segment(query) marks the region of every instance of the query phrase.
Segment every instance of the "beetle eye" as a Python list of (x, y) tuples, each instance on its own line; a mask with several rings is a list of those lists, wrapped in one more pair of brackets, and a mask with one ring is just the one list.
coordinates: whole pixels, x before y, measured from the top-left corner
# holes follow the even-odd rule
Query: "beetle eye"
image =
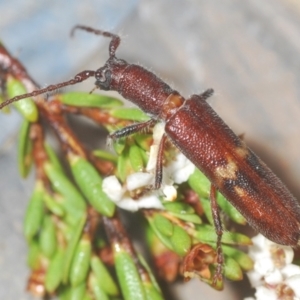
[(106, 81), (106, 77), (105, 72), (106, 74), (106, 69), (107, 68), (103, 67), (99, 69), (98, 69), (95, 74), (95, 76), (96, 80), (100, 82), (104, 82)]
[(105, 66), (96, 71), (95, 76), (96, 80), (95, 85), (99, 87), (100, 89), (105, 90), (109, 90), (111, 81), (111, 71)]

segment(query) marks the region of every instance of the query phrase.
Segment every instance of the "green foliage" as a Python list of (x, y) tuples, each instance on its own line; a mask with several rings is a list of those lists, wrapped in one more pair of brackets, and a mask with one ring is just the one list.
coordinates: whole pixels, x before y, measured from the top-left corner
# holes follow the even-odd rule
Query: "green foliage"
[[(99, 233), (99, 224), (101, 217), (109, 219), (115, 217), (116, 205), (104, 191), (102, 176), (91, 160), (74, 153), (67, 153), (67, 159), (69, 170), (65, 170), (62, 163), (51, 146), (45, 143), (45, 151), (48, 158), (42, 166), (49, 184), (46, 189), (42, 181), (38, 179), (27, 209), (24, 225), (24, 232), (29, 245), (28, 264), (33, 272), (43, 267), (45, 274), (45, 291), (50, 295), (56, 294), (59, 299), (99, 299), (103, 300), (122, 299), (160, 300), (164, 299), (150, 268), (142, 256), (133, 254), (131, 247), (124, 247), (124, 238), (117, 241)], [(144, 215), (151, 228), (150, 250), (155, 261), (162, 253), (172, 253), (180, 260), (189, 258), (195, 245), (203, 244), (211, 249), (211, 255), (217, 255), (215, 250), (217, 237), (213, 224), (209, 197), (210, 181), (197, 169), (186, 182), (177, 186), (177, 198), (173, 201), (165, 201), (162, 193), (150, 190), (126, 191), (126, 181), (129, 175), (139, 172), (146, 172), (150, 148), (153, 142), (151, 129), (149, 133), (139, 133), (127, 138), (123, 138), (113, 143), (116, 154), (100, 149), (94, 149), (93, 154), (102, 161), (112, 163), (111, 175), (116, 175), (124, 191), (124, 197), (133, 197), (135, 202), (146, 196), (157, 197), (162, 202), (161, 210), (155, 209), (145, 211)], [(110, 132), (127, 124), (129, 120), (140, 121), (148, 120), (147, 116), (136, 109), (122, 108), (119, 100), (105, 96), (73, 92), (59, 95), (56, 98), (66, 105), (81, 107), (98, 107), (113, 118), (115, 124), (103, 123)], [(222, 248), (224, 256), (223, 275), (231, 280), (241, 280), (243, 271), (253, 268), (253, 262), (246, 253), (236, 248), (238, 246), (246, 246), (251, 244), (250, 238), (238, 232), (224, 231), (222, 239)], [(20, 133), (19, 152), (19, 166), (22, 177), (28, 176), (32, 159), (32, 142), (29, 135), (30, 122), (26, 116)], [(222, 195), (218, 195), (217, 201), (224, 214), (237, 223), (244, 224), (245, 220)], [(188, 272), (213, 286), (213, 277), (217, 264), (213, 262), (206, 265), (211, 274), (211, 278), (205, 278), (194, 270)], [(104, 261), (99, 253), (109, 244), (113, 266)], [(196, 204), (190, 204), (185, 198), (188, 191), (193, 191), (198, 198)], [(218, 281), (216, 289), (222, 288), (223, 283)], [(147, 276), (141, 275), (141, 270), (146, 271)], [(171, 150), (169, 155), (174, 155), (175, 151)], [(173, 158), (168, 158), (168, 164)]]

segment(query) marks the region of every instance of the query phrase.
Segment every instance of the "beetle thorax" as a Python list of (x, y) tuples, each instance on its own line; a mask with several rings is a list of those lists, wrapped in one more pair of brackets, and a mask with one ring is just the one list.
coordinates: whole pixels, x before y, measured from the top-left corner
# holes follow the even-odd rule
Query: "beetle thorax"
[(180, 94), (174, 91), (174, 92), (170, 94), (164, 102), (162, 108), (160, 116), (160, 118), (167, 121), (180, 107), (184, 104), (185, 100)]

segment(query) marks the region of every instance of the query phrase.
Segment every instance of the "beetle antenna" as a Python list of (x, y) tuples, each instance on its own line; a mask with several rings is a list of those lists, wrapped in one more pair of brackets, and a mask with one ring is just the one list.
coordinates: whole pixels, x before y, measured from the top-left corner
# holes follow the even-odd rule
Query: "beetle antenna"
[(14, 97), (5, 101), (0, 104), (0, 109), (12, 103), (29, 97), (33, 97), (49, 92), (65, 87), (70, 85), (74, 85), (83, 81), (90, 77), (94, 77), (95, 73), (95, 71), (83, 71), (74, 76), (74, 78), (68, 81), (63, 82), (55, 85), (50, 85), (44, 88), (38, 90), (32, 91), (34, 92), (24, 94), (17, 96)]
[(72, 35), (73, 37), (75, 30), (79, 29), (96, 34), (96, 35), (100, 35), (111, 38), (111, 41), (109, 45), (109, 54), (110, 58), (114, 58), (115, 57), (115, 53), (120, 43), (120, 38), (118, 35), (105, 31), (99, 30), (86, 26), (80, 25), (76, 25), (71, 31), (71, 37)]

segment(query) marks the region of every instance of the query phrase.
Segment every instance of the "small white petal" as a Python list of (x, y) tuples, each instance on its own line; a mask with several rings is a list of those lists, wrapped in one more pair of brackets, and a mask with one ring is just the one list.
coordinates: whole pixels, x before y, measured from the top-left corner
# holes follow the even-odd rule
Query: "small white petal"
[(254, 249), (258, 250), (256, 251), (261, 251), (265, 249), (266, 248), (266, 244), (267, 240), (262, 234), (258, 234), (258, 235), (252, 238), (253, 245), (256, 247)]
[(127, 197), (128, 198), (123, 198), (122, 200), (115, 204), (119, 207), (125, 210), (131, 211), (133, 212), (137, 211), (139, 207), (138, 208), (138, 204), (137, 201), (136, 201), (131, 198)]
[(194, 172), (195, 168), (194, 164), (191, 163), (182, 153), (178, 153), (173, 161), (168, 165), (166, 169), (166, 173), (173, 179), (175, 183), (181, 184), (183, 182), (187, 181), (191, 174)]
[(187, 162), (183, 168), (177, 172), (175, 174), (174, 179), (175, 183), (176, 183), (180, 184), (187, 181), (190, 176), (194, 173), (195, 169), (195, 165), (193, 164), (188, 160), (187, 161)]
[(259, 234), (258, 235), (252, 238), (253, 245), (250, 248), (249, 246), (248, 254), (254, 261), (258, 261), (262, 259), (269, 258), (271, 258), (270, 245), (268, 244), (269, 240), (266, 239), (263, 235)]
[(148, 162), (146, 168), (147, 171), (151, 171), (156, 169), (156, 164), (158, 152), (158, 147), (159, 149), (158, 145), (152, 145), (150, 148), (150, 150)]
[(292, 248), (288, 246), (279, 245), (271, 241), (266, 239), (266, 244), (268, 248), (271, 253), (279, 249), (282, 249), (284, 251), (285, 257), (285, 264), (290, 264), (293, 260), (294, 256), (294, 252)]
[(273, 272), (274, 268), (275, 268), (273, 260), (270, 258), (266, 257), (266, 258), (258, 260), (255, 261), (254, 266), (254, 270), (263, 276), (264, 276), (270, 273), (271, 272)]
[(142, 197), (136, 202), (138, 202), (138, 206), (141, 210), (141, 208), (156, 209), (164, 209), (164, 207), (161, 202), (159, 198), (157, 196), (153, 195), (147, 195), (143, 197)]
[(147, 186), (151, 184), (153, 180), (153, 174), (142, 172), (137, 172), (132, 174), (131, 174), (127, 177), (126, 182), (127, 189), (130, 191), (134, 190), (138, 188)]
[[(300, 275), (300, 267), (297, 265), (291, 264), (289, 264), (287, 265), (281, 269), (281, 271), (284, 277), (286, 278), (297, 275)], [(300, 286), (300, 281), (299, 284)]]
[(153, 128), (153, 141), (154, 139), (153, 143), (156, 145), (159, 145), (160, 142), (164, 133), (165, 133), (165, 123), (163, 122), (158, 122), (160, 123), (156, 123), (156, 124)]
[(287, 246), (281, 246), (285, 253), (285, 263), (287, 264), (291, 264), (293, 260), (294, 256), (294, 252), (292, 248)]
[(264, 278), (266, 283), (271, 285), (275, 285), (278, 284), (283, 281), (283, 277), (280, 271), (281, 270), (275, 269), (274, 271), (266, 275), (265, 276)]
[(257, 287), (263, 284), (262, 277), (262, 275), (257, 272), (253, 270), (252, 270), (248, 272), (247, 271), (247, 275), (249, 279), (250, 283), (252, 287)]
[(147, 195), (142, 197), (137, 200), (135, 200), (129, 197), (124, 198), (116, 204), (121, 208), (125, 210), (131, 211), (133, 212), (143, 208), (152, 209), (164, 209), (164, 208), (159, 199), (156, 195), (152, 194), (153, 195)]
[(257, 300), (277, 300), (277, 295), (275, 291), (267, 288), (263, 286), (260, 286), (256, 288), (256, 292), (255, 295)]
[(163, 135), (165, 131), (164, 129), (165, 127), (165, 123), (161, 122), (158, 122), (153, 128), (153, 143), (150, 149), (149, 157), (147, 165), (146, 170), (149, 171), (155, 170), (158, 153), (159, 145)]
[(124, 191), (121, 185), (116, 176), (113, 175), (105, 178), (104, 179), (102, 183), (102, 188), (103, 190), (112, 201), (116, 202), (120, 201), (124, 193)]
[(170, 185), (165, 185), (163, 188), (163, 193), (165, 196), (165, 200), (170, 201), (174, 201), (177, 197), (177, 191), (174, 186)]
[(296, 297), (300, 297), (300, 275), (295, 275), (291, 277), (286, 280), (285, 279), (285, 283), (294, 291)]

